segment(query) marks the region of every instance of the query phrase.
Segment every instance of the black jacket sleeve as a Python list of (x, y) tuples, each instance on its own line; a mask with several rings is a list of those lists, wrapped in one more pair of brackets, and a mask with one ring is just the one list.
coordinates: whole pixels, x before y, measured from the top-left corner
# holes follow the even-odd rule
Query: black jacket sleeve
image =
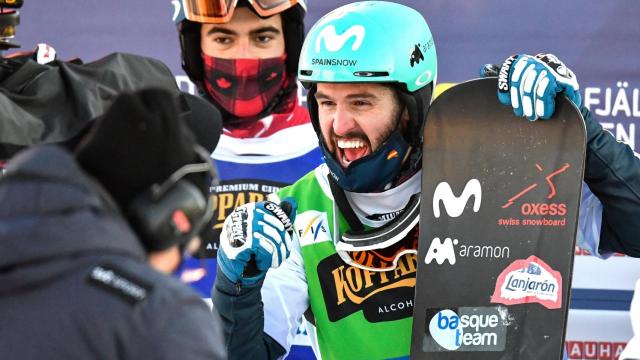
[(268, 335), (263, 332), (264, 326), (264, 317), (263, 306), (260, 292), (262, 281), (254, 286), (243, 286), (239, 284), (234, 284), (229, 281), (218, 266), (216, 279), (212, 291), (212, 300), (222, 319), (225, 341), (229, 359), (277, 359), (286, 354), (285, 349)]
[[(156, 311), (155, 322), (160, 323), (156, 326), (148, 325), (146, 335), (149, 342), (144, 346), (138, 346), (143, 353), (131, 358), (165, 360), (176, 359), (211, 360), (225, 360), (229, 358), (223, 345), (224, 340), (218, 316), (208, 308), (200, 298), (189, 300), (184, 300), (169, 309), (163, 309), (163, 316), (158, 316)], [(140, 345), (140, 339), (135, 340)]]
[(593, 194), (597, 196), (603, 206), (602, 223), (599, 249), (603, 250), (623, 253), (633, 257), (640, 257), (640, 239), (638, 235), (640, 231), (640, 160), (629, 146), (617, 141), (611, 133), (603, 129), (597, 120), (586, 108), (582, 107), (581, 112), (584, 118), (587, 132), (587, 148), (584, 179)]

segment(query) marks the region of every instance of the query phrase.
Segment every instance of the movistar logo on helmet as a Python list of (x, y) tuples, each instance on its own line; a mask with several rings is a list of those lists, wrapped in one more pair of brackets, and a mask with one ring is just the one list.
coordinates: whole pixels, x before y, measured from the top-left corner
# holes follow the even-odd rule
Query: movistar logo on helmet
[(316, 53), (321, 52), (321, 44), (324, 43), (324, 48), (330, 52), (336, 52), (341, 50), (350, 39), (354, 39), (351, 46), (351, 51), (357, 51), (362, 44), (366, 32), (364, 26), (360, 25), (353, 25), (341, 34), (337, 34), (334, 25), (327, 25), (321, 30), (316, 39), (315, 48)]

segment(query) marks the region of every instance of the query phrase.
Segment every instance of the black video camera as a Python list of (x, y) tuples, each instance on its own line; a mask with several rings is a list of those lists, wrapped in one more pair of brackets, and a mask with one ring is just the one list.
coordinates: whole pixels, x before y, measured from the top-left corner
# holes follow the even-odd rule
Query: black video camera
[(4, 51), (13, 48), (17, 48), (21, 45), (11, 42), (15, 35), (15, 30), (20, 22), (19, 12), (17, 9), (21, 8), (23, 4), (23, 0), (0, 0), (0, 51)]

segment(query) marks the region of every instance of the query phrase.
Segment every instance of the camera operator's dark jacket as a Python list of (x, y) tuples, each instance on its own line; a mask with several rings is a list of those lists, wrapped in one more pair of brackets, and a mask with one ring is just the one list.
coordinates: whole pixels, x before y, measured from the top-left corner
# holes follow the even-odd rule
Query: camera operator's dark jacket
[(13, 159), (0, 183), (0, 338), (0, 359), (226, 359), (219, 321), (197, 294), (177, 280), (154, 271), (146, 263), (144, 251), (135, 235), (116, 210), (110, 207), (95, 184), (86, 176), (68, 153), (56, 146), (42, 146), (26, 150)]

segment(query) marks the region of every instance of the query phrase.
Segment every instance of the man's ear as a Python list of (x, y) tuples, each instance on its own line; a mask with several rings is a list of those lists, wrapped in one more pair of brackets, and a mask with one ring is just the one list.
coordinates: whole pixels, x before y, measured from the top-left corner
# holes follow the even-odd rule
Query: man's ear
[(401, 113), (400, 120), (401, 128), (403, 131), (403, 133), (407, 131), (410, 119), (410, 116), (408, 110), (406, 106), (404, 106), (402, 111)]
[(166, 274), (170, 274), (174, 272), (180, 264), (182, 255), (179, 247), (177, 244), (163, 250), (157, 251), (153, 251), (148, 253), (147, 261), (151, 267), (160, 272)]
[(408, 122), (410, 118), (408, 110), (405, 106), (402, 112), (401, 118), (403, 122)]

